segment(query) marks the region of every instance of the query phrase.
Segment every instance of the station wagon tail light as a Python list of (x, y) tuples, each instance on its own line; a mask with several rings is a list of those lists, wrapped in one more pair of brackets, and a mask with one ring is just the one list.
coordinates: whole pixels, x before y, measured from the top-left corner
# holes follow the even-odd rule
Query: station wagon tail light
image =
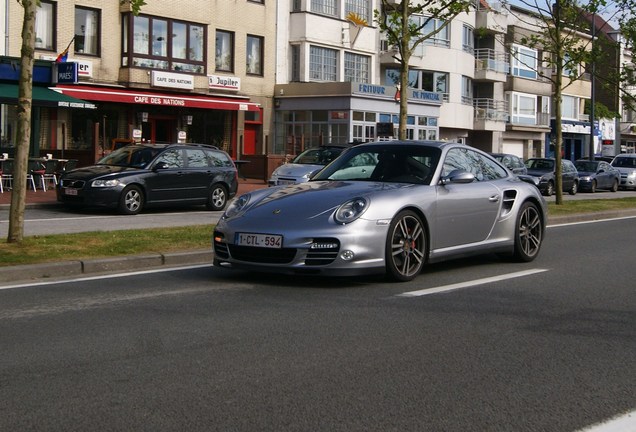
[(337, 223), (342, 224), (346, 224), (354, 221), (360, 217), (368, 207), (368, 199), (360, 197), (359, 198), (355, 198), (341, 205), (335, 212), (334, 219)]
[(112, 187), (116, 186), (120, 184), (120, 181), (117, 179), (103, 179), (101, 180), (94, 180), (91, 184), (92, 187)]

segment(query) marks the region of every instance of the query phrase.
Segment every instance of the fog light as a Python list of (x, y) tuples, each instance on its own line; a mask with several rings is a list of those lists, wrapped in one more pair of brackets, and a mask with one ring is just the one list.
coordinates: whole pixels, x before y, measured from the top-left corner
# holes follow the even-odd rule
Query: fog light
[(354, 258), (354, 252), (349, 250), (346, 250), (341, 253), (341, 258), (344, 260), (348, 261)]

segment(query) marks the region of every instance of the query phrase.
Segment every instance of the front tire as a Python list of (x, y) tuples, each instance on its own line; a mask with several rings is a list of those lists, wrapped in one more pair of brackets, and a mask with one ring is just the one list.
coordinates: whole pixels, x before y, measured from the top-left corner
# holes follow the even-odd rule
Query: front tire
[(395, 281), (404, 282), (412, 280), (420, 273), (424, 265), (427, 253), (426, 234), (420, 217), (413, 211), (406, 210), (399, 213), (390, 224), (387, 236), (385, 249), (386, 263), (386, 269), (388, 277)]
[(547, 186), (544, 195), (549, 197), (553, 195), (554, 193), (554, 184), (552, 181), (550, 181)]
[(591, 188), (591, 192), (594, 193), (595, 193), (597, 188), (597, 184), (596, 180), (593, 180), (592, 183)]
[(127, 215), (135, 215), (139, 213), (143, 208), (145, 199), (142, 190), (138, 186), (132, 185), (124, 189), (122, 193), (120, 198), (119, 209), (120, 213)]
[(568, 192), (571, 195), (576, 195), (576, 194), (578, 191), (578, 182), (575, 181), (572, 186)]
[(617, 192), (619, 187), (619, 183), (618, 180), (615, 179), (613, 182), (612, 186), (610, 190), (612, 192)]
[(543, 239), (544, 227), (540, 212), (538, 208), (534, 203), (527, 202), (522, 205), (518, 215), (515, 230), (515, 238), (513, 258), (518, 261), (525, 262), (529, 262), (535, 259), (539, 252)]
[(209, 193), (208, 200), (206, 206), (208, 210), (217, 211), (222, 211), (225, 207), (227, 203), (228, 199), (228, 193), (226, 189), (223, 185), (217, 184), (211, 188)]

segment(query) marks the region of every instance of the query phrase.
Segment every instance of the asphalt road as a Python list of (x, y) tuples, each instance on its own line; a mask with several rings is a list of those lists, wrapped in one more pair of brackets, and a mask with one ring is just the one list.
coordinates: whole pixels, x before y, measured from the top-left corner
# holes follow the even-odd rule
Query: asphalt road
[[(0, 430), (84, 431), (88, 430), (187, 431), (523, 431), (561, 432), (574, 431), (636, 410), (636, 301), (632, 264), (636, 251), (636, 224), (632, 219), (550, 227), (540, 257), (530, 264), (507, 263), (489, 256), (430, 266), (414, 282), (393, 285), (376, 278), (345, 279), (281, 277), (203, 267), (0, 289)], [(636, 429), (633, 414), (630, 429)]]
[[(194, 207), (150, 210), (134, 216), (126, 216), (103, 210), (90, 210), (80, 211), (73, 209), (68, 209), (60, 205), (49, 205), (41, 207), (27, 208), (25, 213), (24, 236), (95, 231), (111, 231), (115, 230), (207, 224), (215, 224), (223, 213), (207, 211), (202, 207)], [(636, 191), (619, 191), (615, 193), (608, 192), (586, 193), (579, 193), (573, 196), (564, 193), (564, 200), (601, 199), (636, 197)], [(0, 237), (6, 237), (8, 231), (9, 207), (0, 208)], [(555, 196), (547, 197), (548, 202), (555, 201)]]

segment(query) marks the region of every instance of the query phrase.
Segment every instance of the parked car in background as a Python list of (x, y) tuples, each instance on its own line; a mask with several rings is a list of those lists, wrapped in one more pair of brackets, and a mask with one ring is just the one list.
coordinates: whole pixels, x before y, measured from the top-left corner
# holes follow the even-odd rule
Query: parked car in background
[(492, 156), (508, 168), (515, 174), (519, 174), (523, 175), (527, 174), (527, 168), (522, 158), (512, 154), (496, 153), (491, 153)]
[(274, 170), (268, 182), (268, 186), (275, 186), (307, 182), (313, 175), (334, 159), (339, 156), (341, 152), (350, 146), (344, 145), (329, 145), (317, 147), (307, 149), (294, 158), (291, 162), (282, 165)]
[(621, 179), (619, 187), (621, 189), (636, 189), (636, 154), (620, 154), (614, 158), (611, 164), (614, 167), (621, 173)]
[[(553, 158), (531, 158), (525, 161), (528, 170), (527, 173), (532, 179), (543, 195), (550, 196), (555, 193), (556, 177), (555, 178), (556, 166), (556, 160)], [(570, 160), (562, 159), (562, 190), (572, 195), (576, 194), (578, 190), (579, 178), (576, 168)]]
[(579, 175), (579, 190), (593, 193), (598, 189), (602, 189), (609, 190), (613, 192), (617, 192), (620, 181), (620, 172), (605, 161), (597, 160), (581, 159), (574, 162)]
[(87, 207), (106, 207), (118, 209), (123, 214), (137, 214), (147, 207), (182, 204), (191, 205), (206, 205), (209, 210), (222, 211), (230, 198), (235, 197), (238, 187), (237, 169), (228, 153), (211, 146), (196, 144), (139, 144), (126, 146), (114, 151), (98, 161), (95, 165), (74, 169), (63, 174), (60, 179), (57, 191), (57, 200), (67, 205)]
[(536, 187), (521, 180), (486, 153), (459, 143), (427, 141), (391, 141), (360, 144), (348, 150), (305, 183), (292, 186), (260, 189), (243, 195), (232, 201), (216, 226), (213, 236), (214, 264), (221, 267), (304, 275), (350, 276), (379, 273), (397, 281), (408, 281), (416, 277), (426, 264), (478, 253), (497, 253), (527, 263), (537, 257), (544, 237), (547, 212), (546, 202)]

